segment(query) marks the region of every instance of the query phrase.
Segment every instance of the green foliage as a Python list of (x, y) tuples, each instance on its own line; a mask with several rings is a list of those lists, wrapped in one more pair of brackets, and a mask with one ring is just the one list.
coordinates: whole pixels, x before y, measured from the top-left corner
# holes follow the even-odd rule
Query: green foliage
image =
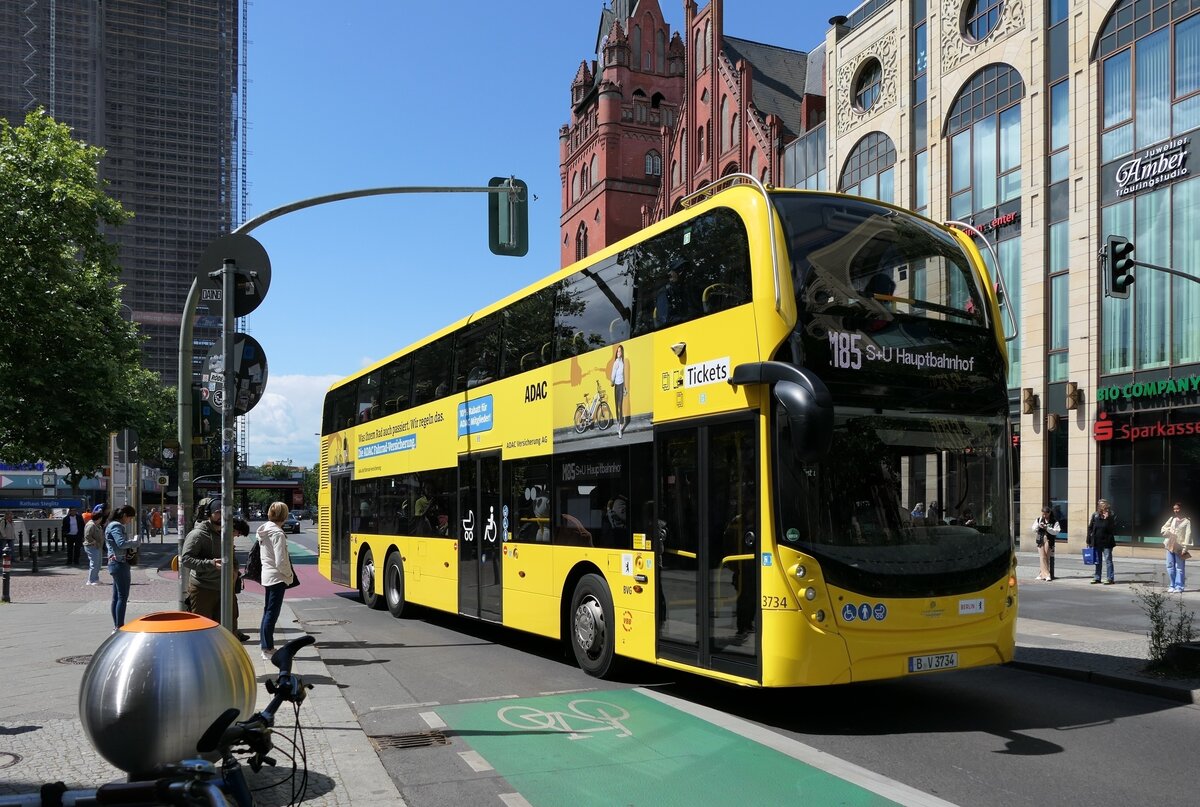
[(1194, 637), (1193, 624), (1194, 614), (1185, 607), (1182, 597), (1172, 598), (1160, 591), (1143, 588), (1136, 592), (1137, 601), (1150, 620), (1150, 627), (1147, 634), (1149, 641), (1148, 655), (1149, 667), (1153, 669), (1162, 666), (1168, 647), (1174, 644), (1190, 642)]
[(0, 319), (0, 457), (8, 461), (44, 460), (52, 466), (72, 468), (79, 477), (103, 464), (109, 434), (127, 426), (139, 429), (144, 443), (158, 433), (170, 434), (171, 392), (163, 389), (157, 376), (141, 367), (140, 341), (135, 326), (121, 317), (118, 252), (102, 230), (118, 226), (130, 216), (118, 202), (107, 195), (96, 170), (103, 151), (72, 139), (70, 129), (40, 111), (31, 112), (20, 127), (0, 118), (0, 287), (3, 291), (3, 315)]

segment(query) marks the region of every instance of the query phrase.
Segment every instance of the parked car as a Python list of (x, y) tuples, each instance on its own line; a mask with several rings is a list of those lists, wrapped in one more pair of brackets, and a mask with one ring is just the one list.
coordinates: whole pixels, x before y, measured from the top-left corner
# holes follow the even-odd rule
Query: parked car
[(282, 525), (282, 529), (286, 532), (291, 532), (297, 534), (301, 532), (301, 524), (295, 513), (290, 512)]

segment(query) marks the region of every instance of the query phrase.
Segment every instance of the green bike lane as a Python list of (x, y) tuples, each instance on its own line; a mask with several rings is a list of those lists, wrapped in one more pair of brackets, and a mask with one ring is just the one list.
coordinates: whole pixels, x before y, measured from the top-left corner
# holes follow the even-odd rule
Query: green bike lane
[(478, 771), (495, 770), (533, 807), (586, 807), (593, 804), (650, 805), (664, 807), (724, 804), (915, 805), (947, 807), (948, 803), (741, 719), (650, 690), (636, 689), (554, 695), (532, 698), (437, 706), (436, 715), (446, 723), (448, 732), (469, 744), (478, 755), (462, 758)]

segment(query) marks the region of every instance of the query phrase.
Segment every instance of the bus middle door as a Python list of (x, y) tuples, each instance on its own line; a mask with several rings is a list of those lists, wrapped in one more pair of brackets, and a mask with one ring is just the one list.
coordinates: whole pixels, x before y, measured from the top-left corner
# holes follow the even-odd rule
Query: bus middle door
[(459, 559), (459, 613), (494, 622), (502, 621), (502, 557), (504, 536), (500, 479), (500, 454), (470, 455), (460, 458), (459, 467), (458, 533)]

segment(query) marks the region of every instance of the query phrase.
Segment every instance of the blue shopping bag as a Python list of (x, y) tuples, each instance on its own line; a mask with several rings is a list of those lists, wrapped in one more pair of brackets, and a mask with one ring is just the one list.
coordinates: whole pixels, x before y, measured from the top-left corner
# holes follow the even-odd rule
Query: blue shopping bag
[(1083, 553), (1083, 561), (1085, 565), (1095, 565), (1095, 555), (1094, 548), (1085, 546), (1082, 551)]

